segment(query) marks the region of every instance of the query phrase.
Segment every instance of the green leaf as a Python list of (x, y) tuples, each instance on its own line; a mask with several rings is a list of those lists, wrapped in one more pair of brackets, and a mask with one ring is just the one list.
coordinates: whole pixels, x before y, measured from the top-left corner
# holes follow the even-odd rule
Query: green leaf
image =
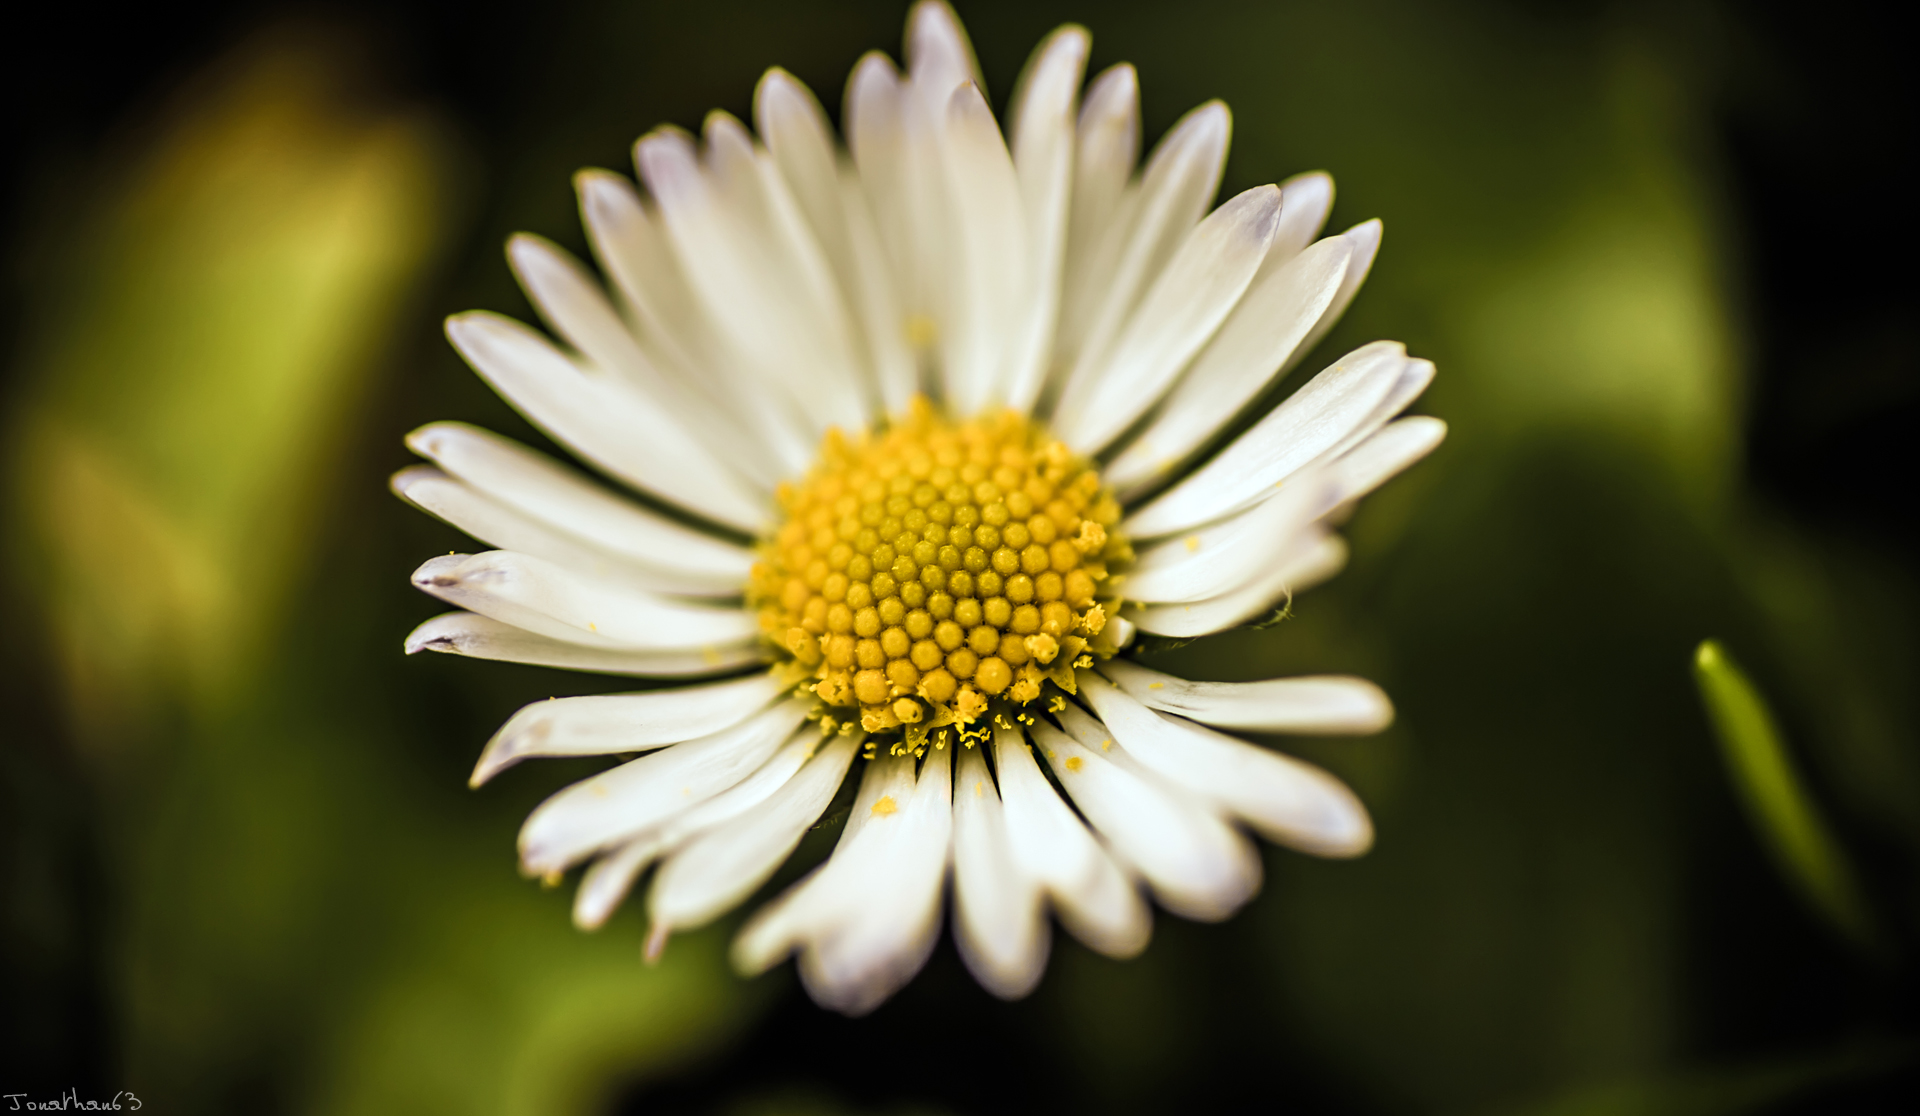
[(1827, 923), (1860, 946), (1870, 946), (1876, 938), (1852, 870), (1789, 755), (1771, 713), (1757, 689), (1716, 640), (1702, 641), (1695, 655), (1695, 677), (1736, 790), (1752, 822), (1782, 873)]

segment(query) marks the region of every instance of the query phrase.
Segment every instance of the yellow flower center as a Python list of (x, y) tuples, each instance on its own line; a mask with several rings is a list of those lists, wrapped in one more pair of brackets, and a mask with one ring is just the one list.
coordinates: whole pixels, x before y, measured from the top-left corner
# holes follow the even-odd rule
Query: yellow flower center
[(1040, 698), (1047, 680), (1072, 693), (1074, 669), (1111, 650), (1098, 639), (1114, 604), (1108, 570), (1131, 559), (1131, 550), (1113, 529), (1121, 509), (1092, 466), (1025, 417), (1008, 410), (953, 424), (918, 399), (906, 415), (881, 430), (850, 438), (831, 430), (809, 475), (778, 492), (785, 521), (763, 545), (746, 594), (764, 633), (810, 675), (830, 728), (856, 720), (867, 732), (973, 723), (996, 699), (1022, 705)]

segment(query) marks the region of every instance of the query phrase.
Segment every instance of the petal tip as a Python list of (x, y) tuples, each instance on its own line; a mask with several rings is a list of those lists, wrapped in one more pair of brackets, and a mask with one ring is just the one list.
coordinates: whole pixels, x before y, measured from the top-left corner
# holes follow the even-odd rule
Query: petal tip
[(403, 641), (404, 654), (413, 655), (425, 650), (450, 651), (457, 649), (457, 642), (452, 633), (444, 631), (450, 620), (456, 620), (468, 614), (456, 612), (440, 615), (426, 621), (416, 627)]
[(866, 52), (858, 59), (850, 74), (849, 86), (884, 79), (890, 82), (898, 80), (898, 70), (890, 56), (881, 50), (873, 49)]
[(430, 559), (417, 568), (411, 576), (413, 584), (420, 587), (445, 587), (460, 584), (459, 567), (472, 556), (459, 553), (451, 553)]
[(450, 423), (434, 422), (419, 426), (404, 436), (403, 443), (410, 450), (423, 457), (433, 458), (444, 445)]
[(673, 927), (664, 922), (655, 922), (651, 926), (643, 948), (643, 961), (650, 966), (656, 966), (660, 962), (672, 931)]
[(449, 315), (443, 323), (443, 329), (450, 342), (465, 353), (468, 348), (477, 346), (483, 342), (498, 316), (492, 312), (484, 310), (468, 310)]
[(1382, 219), (1376, 217), (1360, 223), (1347, 230), (1342, 236), (1357, 247), (1375, 248), (1383, 238), (1384, 226)]
[(468, 787), (476, 789), (482, 786), (502, 771), (518, 762), (522, 757), (507, 749), (498, 749), (491, 746), (484, 749), (468, 779)]
[(1224, 131), (1231, 123), (1231, 110), (1224, 100), (1216, 98), (1203, 103), (1192, 111), (1192, 119), (1195, 125), (1209, 130), (1218, 129)]
[(593, 167), (582, 167), (575, 171), (571, 179), (577, 193), (584, 194), (605, 178), (614, 177), (613, 173), (603, 168)]
[(391, 492), (403, 500), (408, 500), (407, 489), (421, 478), (417, 475), (423, 470), (431, 467), (414, 465), (406, 467), (392, 474), (389, 480), (389, 488)]
[(1083, 58), (1090, 52), (1091, 34), (1088, 28), (1078, 22), (1068, 22), (1061, 25), (1048, 35), (1041, 49), (1046, 52), (1071, 49)]

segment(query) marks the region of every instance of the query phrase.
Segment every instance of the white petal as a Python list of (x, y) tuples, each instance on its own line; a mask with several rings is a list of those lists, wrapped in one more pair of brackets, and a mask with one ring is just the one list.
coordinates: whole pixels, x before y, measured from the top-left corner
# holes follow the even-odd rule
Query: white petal
[(774, 756), (745, 779), (717, 795), (668, 820), (659, 830), (667, 847), (673, 848), (709, 829), (729, 824), (759, 807), (785, 786), (820, 749), (823, 738), (816, 725), (803, 724)]
[[(738, 822), (742, 815), (761, 808), (780, 809), (778, 804), (768, 807), (768, 800), (783, 789), (816, 751), (822, 740), (817, 728), (804, 724), (773, 757), (743, 780), (724, 791), (672, 816), (639, 840), (649, 842), (662, 857), (677, 855), (674, 851), (703, 832)], [(710, 896), (716, 888), (733, 897), (727, 907), (765, 880), (765, 876), (734, 872), (719, 879), (705, 881)], [(677, 925), (654, 916), (648, 938), (647, 957), (656, 958)], [(797, 843), (799, 831), (819, 810), (797, 826), (793, 842)], [(779, 859), (765, 866), (765, 874), (771, 874)]]
[(503, 622), (468, 612), (451, 612), (430, 619), (411, 632), (404, 643), (407, 655), (423, 650), (578, 671), (658, 677), (699, 677), (725, 673), (766, 660), (765, 643), (757, 639), (690, 652), (663, 652), (596, 648), (549, 638)]
[(1078, 118), (1066, 257), (1063, 269), (1063, 315), (1073, 306), (1078, 328), (1065, 321), (1061, 324), (1063, 348), (1074, 351), (1094, 310), (1091, 301), (1103, 288), (1092, 269), (1096, 250), (1106, 243), (1115, 221), (1123, 209), (1126, 189), (1139, 155), (1140, 129), (1137, 74), (1131, 64), (1118, 63), (1102, 73), (1090, 84)]
[(764, 495), (781, 476), (775, 459), (766, 453), (764, 446), (714, 407), (708, 398), (657, 367), (605, 296), (597, 280), (566, 252), (543, 238), (522, 233), (510, 238), (507, 251), (511, 268), (544, 320), (594, 367), (612, 373), (633, 384), (647, 401), (685, 424), (705, 447), (724, 449), (724, 460), (736, 464)]
[(590, 931), (601, 927), (624, 899), (639, 875), (662, 851), (662, 844), (656, 836), (649, 834), (626, 842), (593, 862), (583, 875), (577, 890), (572, 917), (577, 928)]
[[(1321, 521), (1330, 524), (1341, 519), (1358, 499), (1433, 448), (1444, 434), (1444, 424), (1436, 427), (1438, 419), (1416, 424), (1375, 446), (1371, 443), (1385, 431), (1388, 420), (1411, 403), (1431, 382), (1436, 371), (1430, 362), (1410, 359), (1372, 412), (1284, 483), (1299, 483), (1296, 478), (1310, 472), (1326, 476), (1333, 487), (1332, 504)], [(1248, 608), (1249, 617), (1268, 600), (1277, 599), (1283, 588), (1296, 592), (1331, 577), (1346, 561), (1345, 545), (1324, 531), (1316, 540), (1318, 553), (1309, 552), (1304, 544), (1276, 557), (1276, 563), (1261, 582), (1273, 590)], [(1220, 523), (1224, 525), (1249, 513), (1240, 513)], [(1246, 590), (1235, 590), (1230, 593), (1245, 596)]]
[(697, 605), (619, 585), (599, 582), (540, 559), (503, 550), (471, 555), (452, 554), (427, 561), (412, 575), (415, 586), (448, 602), (552, 638), (605, 649), (680, 651), (720, 648), (752, 638), (758, 631), (756, 620), (743, 609)]
[(877, 394), (885, 409), (894, 412), (904, 409), (912, 392), (912, 360), (906, 345), (891, 280), (857, 175), (843, 171), (826, 115), (809, 89), (785, 70), (776, 67), (766, 72), (755, 95), (755, 122), (833, 270), (843, 298), (857, 320)]
[[(956, 17), (942, 3), (922, 3), (910, 14), (906, 34), (907, 77), (900, 87), (897, 195), (891, 207), (897, 222), (888, 230), (898, 241), (892, 252), (904, 265), (900, 273), (916, 349), (948, 401), (960, 407), (975, 393), (974, 372), (980, 345), (1002, 339), (981, 336), (979, 293), (970, 287), (971, 259), (1006, 255), (1006, 228), (1001, 216), (1009, 212), (1005, 197), (1018, 194), (998, 182), (976, 197), (979, 177), (1011, 178), (1004, 150), (994, 155), (995, 166), (968, 168), (960, 147), (983, 150), (986, 145), (964, 134), (986, 129), (964, 129), (954, 116), (955, 97), (966, 84), (982, 89), (977, 66)], [(1025, 276), (1001, 271), (1001, 281), (1020, 283)], [(969, 244), (969, 238), (984, 232), (982, 244)], [(984, 228), (975, 228), (984, 214), (990, 220)]]
[(866, 201), (870, 203), (882, 249), (888, 253), (890, 269), (902, 283), (899, 300), (901, 316), (927, 311), (914, 237), (924, 228), (915, 218), (922, 208), (916, 195), (920, 188), (909, 171), (903, 115), (906, 96), (903, 81), (889, 58), (879, 52), (870, 52), (862, 57), (850, 75), (845, 96), (844, 127)]
[(635, 165), (659, 206), (667, 238), (694, 294), (750, 399), (776, 398), (806, 414), (816, 434), (835, 424), (856, 429), (865, 419), (843, 313), (795, 249), (803, 240), (780, 218), (742, 128), (723, 115), (708, 119), (708, 164), (703, 168), (689, 136), (671, 129), (658, 129), (635, 144)]
[(1333, 478), (1324, 470), (1315, 470), (1292, 479), (1266, 501), (1188, 535), (1141, 548), (1135, 566), (1118, 585), (1125, 599), (1154, 603), (1198, 601), (1231, 592), (1269, 573), (1276, 561), (1299, 548), (1302, 539), (1309, 539), (1315, 521), (1339, 502)]
[(836, 853), (850, 848), (860, 832), (868, 823), (880, 818), (894, 816), (883, 806), (876, 812), (882, 798), (892, 798), (895, 808), (904, 806), (912, 796), (915, 785), (915, 766), (911, 757), (903, 754), (867, 762), (868, 774), (863, 779), (835, 849)]
[[(635, 571), (635, 564), (612, 555), (488, 497), (433, 466), (411, 466), (393, 474), (389, 486), (396, 495), (481, 542), (534, 555), (595, 576), (614, 577)], [(731, 593), (739, 593), (739, 584), (734, 585)]]
[(1075, 100), (1091, 44), (1083, 28), (1068, 26), (1058, 29), (1039, 46), (1018, 85), (1012, 117), (1012, 148), (1026, 220), (1028, 256), (1026, 265), (1034, 295), (1024, 307), (1022, 332), (1011, 348), (1003, 394), (1008, 405), (1024, 413), (1031, 411), (1044, 387), (1049, 368), (1054, 329), (1057, 322), (1068, 233), (1075, 141)]
[(841, 173), (841, 194), (846, 214), (853, 276), (851, 283), (866, 339), (882, 409), (889, 414), (903, 414), (919, 389), (919, 374), (908, 338), (897, 278), (886, 254), (859, 172), (844, 164)]
[(1374, 219), (1355, 226), (1341, 235), (1352, 249), (1352, 260), (1339, 290), (1318, 323), (1297, 348), (1295, 360), (1311, 351), (1341, 318), (1367, 277), (1378, 252), (1383, 232), (1382, 222)]
[(843, 908), (861, 899), (863, 883), (860, 871), (848, 869), (854, 860), (847, 855), (870, 820), (888, 832), (898, 831), (902, 806), (911, 801), (914, 788), (914, 757), (888, 754), (866, 761), (859, 789), (832, 855), (813, 871), (754, 913), (742, 928), (732, 947), (733, 964), (744, 975), (756, 975), (774, 966), (806, 943), (821, 927), (840, 917)]
[(1261, 392), (1291, 360), (1303, 339), (1322, 317), (1339, 289), (1352, 251), (1344, 238), (1330, 238), (1295, 256), (1292, 261), (1257, 280), (1172, 391), (1144, 431), (1117, 456), (1102, 475), (1125, 499), (1161, 480), (1196, 451)]
[(945, 749), (928, 753), (910, 801), (900, 811), (901, 824), (891, 833), (882, 825), (866, 825), (862, 845), (848, 852), (871, 853), (853, 858), (862, 872), (865, 893), (836, 923), (823, 929), (798, 961), (801, 980), (817, 1003), (849, 1015), (865, 1015), (907, 983), (923, 967), (938, 940), (945, 878), (950, 853), (952, 822), (950, 758)]
[(687, 376), (705, 363), (698, 315), (688, 286), (654, 217), (650, 215), (633, 183), (625, 177), (606, 170), (583, 170), (574, 176), (579, 208), (596, 260), (614, 282), (637, 325), (640, 341), (664, 364)]
[(1359, 856), (1372, 844), (1372, 826), (1364, 807), (1342, 783), (1317, 767), (1211, 730), (1187, 720), (1154, 712), (1091, 672), (1081, 672), (1079, 688), (1119, 744), (1144, 766), (1227, 808), (1271, 840), (1320, 856)]
[(1314, 242), (1324, 225), (1334, 200), (1334, 183), (1328, 174), (1316, 171), (1296, 175), (1280, 184), (1284, 198), (1281, 220), (1268, 256), (1256, 281), (1288, 262)]
[(1024, 320), (1034, 301), (1023, 199), (1014, 167), (990, 108), (973, 84), (963, 84), (951, 94), (946, 113), (943, 169), (952, 211), (949, 303), (941, 336), (946, 395), (958, 414), (971, 415), (985, 408), (1000, 392), (1012, 345), (1022, 340)]
[(795, 700), (777, 704), (734, 726), (642, 756), (558, 792), (535, 809), (522, 827), (519, 842), (523, 866), (532, 874), (559, 871), (600, 848), (644, 831), (740, 782), (768, 760), (806, 716), (810, 703)]
[(942, 99), (961, 83), (970, 81), (984, 89), (984, 84), (969, 40), (956, 14), (943, 0), (920, 0), (909, 12), (904, 39), (904, 52), (911, 78), (936, 90)]
[(574, 697), (536, 702), (521, 709), (499, 729), (485, 747), (469, 782), (476, 787), (524, 758), (539, 756), (576, 756), (639, 752), (705, 736), (737, 724), (762, 709), (787, 687), (772, 673), (760, 673), (729, 681), (631, 694)]
[(1122, 525), (1122, 531), (1135, 540), (1166, 536), (1215, 520), (1265, 499), (1290, 475), (1318, 457), (1343, 445), (1353, 435), (1385, 422), (1372, 423), (1378, 408), (1386, 401), (1409, 363), (1399, 343), (1377, 342), (1347, 355), (1317, 376), (1186, 478), (1133, 513)]
[(1392, 422), (1333, 462), (1331, 466), (1342, 502), (1350, 502), (1364, 496), (1433, 450), (1444, 439), (1447, 428), (1442, 420), (1426, 416), (1414, 416)]
[(1038, 768), (1022, 735), (1017, 730), (994, 728), (994, 756), (1004, 820), (1014, 860), (1023, 875), (1042, 884), (1064, 926), (1078, 939), (1100, 953), (1119, 958), (1135, 957), (1145, 948), (1151, 932), (1151, 913), (1138, 892), (1097, 839), (1068, 808)]
[(510, 238), (507, 245), (508, 263), (531, 301), (552, 330), (599, 368), (622, 373), (656, 390), (667, 384), (640, 349), (637, 342), (586, 270), (562, 249), (541, 237), (519, 232)]
[(1257, 576), (1218, 595), (1181, 603), (1140, 605), (1127, 603), (1121, 616), (1146, 631), (1165, 636), (1189, 638), (1213, 634), (1266, 616), (1285, 598), (1332, 578), (1344, 566), (1348, 549), (1338, 536), (1315, 524), (1294, 540), (1290, 549), (1274, 553), (1269, 566)]
[(1042, 721), (1029, 731), (1066, 793), (1122, 857), (1144, 875), (1160, 903), (1179, 915), (1203, 921), (1218, 921), (1232, 914), (1257, 892), (1262, 877), (1258, 855), (1246, 838), (1208, 809), (1114, 762), (1114, 751), (1082, 743)]
[(980, 748), (969, 748), (957, 757), (959, 766), (954, 798), (954, 937), (963, 961), (985, 989), (1004, 1000), (1020, 999), (1032, 991), (1044, 970), (1050, 944), (1037, 881), (1022, 873), (1014, 857), (1000, 799)]
[(1415, 359), (1407, 362), (1385, 397), (1366, 420), (1322, 456), (1322, 460), (1331, 460), (1344, 456), (1372, 437), (1392, 419), (1412, 403), (1431, 383), (1436, 373), (1435, 367), (1431, 362)]
[(625, 177), (606, 170), (590, 169), (578, 172), (574, 180), (580, 215), (596, 260), (612, 281), (635, 325), (637, 340), (657, 363), (689, 379), (705, 362), (692, 296), (657, 223), (648, 211), (633, 183)]
[(726, 570), (689, 575), (659, 568), (608, 551), (520, 512), (431, 466), (414, 466), (397, 473), (390, 483), (398, 495), (475, 538), (499, 548), (535, 555), (588, 576), (628, 584), (654, 592), (703, 596), (736, 597), (741, 593), (745, 575), (729, 576)]
[(1084, 268), (1072, 277), (1064, 297), (1058, 351), (1074, 366), (1100, 360), (1120, 335), (1142, 297), (1198, 223), (1218, 189), (1230, 132), (1230, 116), (1224, 104), (1212, 101), (1191, 111), (1164, 138), (1149, 160), (1141, 181), (1130, 189), (1098, 244), (1089, 251)]
[(780, 472), (792, 473), (806, 468), (816, 447), (803, 422), (783, 398), (747, 408), (738, 407), (738, 399), (756, 397), (753, 381), (734, 366), (712, 334), (712, 326), (694, 296), (659, 223), (627, 178), (609, 172), (589, 170), (575, 176), (582, 217), (601, 268), (614, 278), (635, 321), (640, 342), (659, 367), (672, 370), (679, 382), (702, 395), (719, 416), (727, 417), (750, 438), (757, 438), (765, 457), (781, 465)]
[(938, 936), (942, 889), (950, 846), (952, 814), (949, 753), (932, 751), (916, 782), (911, 755), (872, 760), (847, 831), (827, 864), (757, 914), (742, 931), (734, 949), (735, 964), (747, 972), (761, 971), (800, 946), (800, 977), (818, 1004), (852, 1015), (865, 1014), (909, 980), (924, 964)]
[(490, 313), (472, 312), (447, 319), (446, 334), (472, 367), (518, 410), (549, 435), (621, 479), (728, 526), (751, 532), (759, 529), (769, 510), (762, 499), (688, 435), (671, 414), (646, 405), (630, 387), (598, 374), (588, 374), (524, 325)]
[(407, 435), (407, 446), (493, 500), (609, 552), (682, 577), (744, 586), (754, 560), (751, 550), (671, 520), (616, 494), (547, 456), (497, 434), (463, 424), (441, 422), (422, 427)]
[(878, 222), (881, 237), (899, 281), (900, 304), (918, 361), (933, 365), (950, 303), (952, 245), (948, 225), (953, 221), (943, 146), (949, 102), (956, 88), (974, 77), (969, 54), (950, 14), (921, 17), (917, 8), (908, 25), (909, 76), (901, 78), (883, 55), (869, 54), (856, 66), (848, 91), (848, 136)]
[(1188, 362), (1226, 318), (1243, 295), (1267, 251), (1279, 217), (1281, 193), (1270, 185), (1247, 190), (1220, 207), (1190, 233), (1130, 316), (1126, 328), (1109, 348), (1084, 350), (1060, 398), (1055, 425), (1058, 435), (1083, 453), (1095, 453), (1109, 444), (1159, 400)]
[(786, 859), (833, 798), (844, 779), (858, 741), (841, 736), (822, 743), (803, 767), (754, 809), (731, 823), (704, 830), (691, 838), (662, 864), (649, 892), (648, 911), (655, 926), (682, 929), (698, 928), (739, 903), (764, 883)]
[[(752, 187), (751, 196), (763, 231), (750, 242), (761, 249), (764, 265), (778, 274), (780, 294), (785, 301), (799, 305), (800, 319), (811, 331), (825, 363), (812, 371), (787, 367), (788, 375), (801, 377), (802, 390), (811, 395), (832, 389), (834, 410), (820, 410), (848, 429), (871, 418), (871, 398), (852, 314), (831, 263), (770, 152), (755, 145), (743, 125), (722, 111), (708, 117), (709, 162), (718, 165), (712, 152), (732, 148), (740, 155), (739, 176)], [(793, 364), (789, 354), (784, 365)]]
[(832, 129), (811, 90), (785, 70), (775, 66), (764, 74), (754, 94), (754, 121), (794, 197), (839, 275), (851, 273), (845, 258), (848, 238)]
[(1385, 693), (1368, 680), (1347, 676), (1310, 676), (1237, 683), (1192, 681), (1154, 671), (1127, 660), (1113, 659), (1102, 662), (1099, 669), (1131, 697), (1147, 706), (1216, 727), (1256, 732), (1315, 734), (1370, 734), (1386, 728), (1393, 720), (1393, 708)]

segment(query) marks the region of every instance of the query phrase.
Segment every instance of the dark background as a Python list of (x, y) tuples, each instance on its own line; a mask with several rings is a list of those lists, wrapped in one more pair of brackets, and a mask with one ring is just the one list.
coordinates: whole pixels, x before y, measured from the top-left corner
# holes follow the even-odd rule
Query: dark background
[[(1004, 1006), (973, 987), (949, 945), (897, 1001), (859, 1022), (818, 1012), (783, 974), (736, 997), (717, 1036), (644, 1068), (606, 1067), (620, 1112), (1231, 1110), (1557, 1112), (1904, 1112), (1915, 1096), (1915, 844), (1909, 806), (1875, 805), (1855, 734), (1914, 757), (1909, 695), (1920, 539), (1912, 431), (1920, 410), (1915, 363), (1910, 42), (1877, 6), (1462, 3), (1317, 6), (962, 6), (997, 105), (1033, 41), (1066, 18), (1094, 31), (1093, 70), (1122, 57), (1141, 66), (1149, 144), (1185, 107), (1217, 92), (1236, 108), (1236, 145), (1223, 193), (1327, 163), (1343, 188), (1335, 229), (1384, 211), (1390, 232), (1369, 291), (1319, 359), (1378, 334), (1439, 362), (1443, 381), (1424, 406), (1456, 427), (1423, 487), (1381, 511), (1381, 557), (1367, 560), (1368, 521), (1356, 523), (1356, 564), (1289, 647), (1244, 642), (1188, 661), (1227, 677), (1233, 649), (1280, 670), (1356, 669), (1383, 679), (1403, 710), (1393, 743), (1330, 763), (1381, 806), (1382, 844), (1361, 877), (1268, 850), (1269, 895), (1230, 924), (1204, 928), (1161, 915), (1148, 957), (1126, 968), (1057, 941), (1050, 976), (1031, 1002)], [(463, 767), (498, 719), (523, 700), (598, 684), (479, 664), (379, 660), (430, 607), (406, 593), (404, 571), (456, 537), (384, 498), (384, 475), (407, 461), (398, 434), (430, 418), (462, 418), (525, 434), (438, 340), (439, 316), (478, 305), (528, 315), (498, 254), (504, 236), (524, 227), (580, 248), (567, 174), (581, 164), (624, 168), (626, 143), (660, 119), (692, 127), (716, 104), (749, 118), (751, 83), (773, 61), (792, 67), (837, 115), (840, 81), (865, 48), (898, 49), (900, 4), (41, 6), (9, 29), (7, 175), (7, 398), (28, 394), (48, 267), (110, 176), (208, 67), (266, 34), (320, 45), (342, 74), (336, 95), (369, 109), (424, 104), (452, 135), (461, 188), (446, 201), (457, 230), (348, 442), (320, 561), (344, 573), (296, 608), (326, 634), (279, 664), (262, 693), (324, 687), (401, 748), (385, 808), (438, 816), (478, 845), (462, 855), (507, 877), (514, 819), (563, 780), (549, 769), (467, 797)], [(364, 1107), (327, 1084), (322, 1033), (354, 1026), (326, 987), (396, 932), (375, 913), (321, 926), (309, 974), (266, 995), (213, 992), (227, 1026), (161, 1038), (127, 1006), (127, 844), (147, 840), (119, 790), (73, 754), (51, 658), (34, 652), (34, 590), (9, 588), (4, 846), (8, 917), (0, 1053), (5, 1091), (152, 1089), (152, 1111), (287, 1111)], [(1586, 173), (1588, 71), (1620, 41), (1643, 53), (1684, 120), (1678, 142), (1734, 326), (1733, 448), (1721, 481), (1701, 481), (1629, 437), (1504, 410), (1446, 328), (1448, 275), (1505, 267), (1498, 241), (1477, 262), (1463, 245), (1497, 227), (1522, 242)], [(1709, 634), (1731, 639), (1771, 695), (1862, 875), (1886, 937), (1877, 952), (1851, 949), (1795, 899), (1741, 815), (1688, 688), (1687, 651)], [(1659, 1000), (1612, 1006), (1606, 966), (1581, 970), (1581, 943), (1622, 919), (1647, 920), (1619, 940), (1660, 942)], [(1802, 583), (1743, 565), (1785, 547), (1828, 595), (1784, 604)], [(1513, 185), (1463, 201), (1439, 180), (1467, 166)], [(324, 884), (348, 910), (381, 911), (385, 890)], [(544, 931), (564, 930), (563, 896), (543, 896)], [(1637, 1011), (1659, 1019), (1662, 1034), (1635, 1045)], [(1498, 106), (1480, 132), (1447, 115)], [(338, 584), (363, 587), (358, 605), (328, 605)], [(1321, 142), (1333, 130), (1383, 122), (1380, 132)]]

